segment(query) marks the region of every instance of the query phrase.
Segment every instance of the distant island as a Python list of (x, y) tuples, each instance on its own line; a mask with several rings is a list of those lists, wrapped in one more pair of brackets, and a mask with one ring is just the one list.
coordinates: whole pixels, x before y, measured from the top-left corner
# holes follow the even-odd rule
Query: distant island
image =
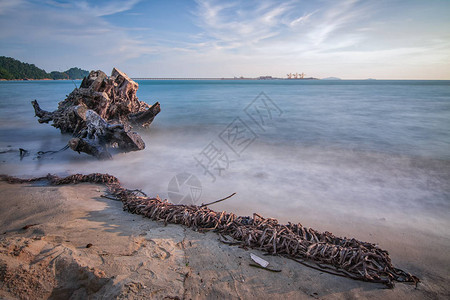
[(33, 64), (25, 63), (10, 57), (0, 56), (0, 80), (36, 80), (51, 79), (55, 80), (68, 79), (74, 80), (75, 79), (82, 79), (86, 76), (88, 76), (89, 72), (75, 67), (63, 72), (55, 71), (48, 73), (44, 70), (37, 67)]
[(335, 77), (329, 77), (325, 78), (320, 79), (322, 80), (341, 80), (341, 78)]

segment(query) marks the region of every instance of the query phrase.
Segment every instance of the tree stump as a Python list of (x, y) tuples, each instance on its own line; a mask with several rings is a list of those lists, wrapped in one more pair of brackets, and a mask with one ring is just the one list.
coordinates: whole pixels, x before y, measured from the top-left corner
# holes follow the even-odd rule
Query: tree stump
[(75, 137), (69, 141), (69, 145), (72, 150), (89, 154), (101, 159), (110, 159), (111, 155), (107, 149), (113, 146), (124, 152), (142, 150), (146, 145), (138, 133), (131, 131), (132, 127), (148, 127), (152, 122), (154, 118), (160, 111), (160, 104), (157, 102), (151, 106), (137, 98), (136, 93), (139, 85), (131, 79), (124, 73), (114, 68), (110, 77), (100, 70), (90, 72), (89, 76), (84, 78), (79, 88), (75, 88), (65, 99), (58, 104), (58, 109), (52, 112), (42, 110), (35, 99), (32, 103), (39, 123), (48, 123), (52, 121), (52, 126), (60, 129), (62, 133), (71, 133)]

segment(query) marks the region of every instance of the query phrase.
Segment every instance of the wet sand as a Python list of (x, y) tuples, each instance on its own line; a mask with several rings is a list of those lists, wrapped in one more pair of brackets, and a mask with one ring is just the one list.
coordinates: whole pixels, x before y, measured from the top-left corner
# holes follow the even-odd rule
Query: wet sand
[[(319, 230), (327, 230), (337, 234), (377, 243), (390, 253), (394, 265), (420, 277), (422, 281), (416, 289), (413, 285), (397, 283), (395, 289), (386, 289), (383, 285), (357, 281), (328, 274), (307, 267), (285, 258), (265, 255), (257, 250), (245, 250), (236, 246), (229, 246), (219, 242), (216, 233), (200, 233), (178, 225), (166, 225), (123, 211), (120, 202), (99, 197), (106, 192), (103, 186), (84, 184), (54, 187), (35, 184), (8, 184), (0, 181), (0, 298), (11, 299), (85, 299), (89, 298), (122, 299), (245, 299), (251, 298), (294, 299), (316, 298), (321, 299), (446, 299), (450, 298), (450, 253), (450, 239), (446, 236), (432, 234), (403, 226), (394, 228), (383, 225), (383, 221), (372, 222), (361, 220), (352, 223), (336, 219), (328, 219)], [(250, 253), (254, 253), (270, 262), (270, 266), (282, 272), (276, 273), (251, 267)]]

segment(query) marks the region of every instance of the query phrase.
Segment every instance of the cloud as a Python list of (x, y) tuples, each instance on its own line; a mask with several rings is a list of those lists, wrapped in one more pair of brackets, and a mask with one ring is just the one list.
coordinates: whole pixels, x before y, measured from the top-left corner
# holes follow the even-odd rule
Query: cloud
[(367, 8), (354, 0), (336, 3), (330, 1), (321, 6), (307, 5), (303, 2), (295, 1), (288, 1), (280, 3), (275, 1), (248, 1), (244, 3), (235, 1), (223, 2), (203, 0), (197, 0), (198, 7), (195, 13), (198, 25), (203, 31), (205, 39), (209, 39), (209, 46), (217, 50), (228, 50), (233, 52), (246, 53), (250, 52), (267, 53), (271, 48), (286, 54), (290, 54), (296, 51), (311, 51), (315, 49), (325, 50), (337, 47), (327, 43), (336, 39), (333, 35), (339, 31), (346, 31), (346, 34), (342, 35), (345, 40), (338, 43), (344, 47), (350, 46), (360, 41), (361, 32), (356, 31), (359, 26), (355, 26), (355, 22), (367, 16)]
[(97, 5), (91, 5), (86, 1), (75, 1), (75, 5), (84, 11), (92, 14), (96, 16), (105, 16), (112, 15), (132, 9), (132, 8), (142, 0), (137, 0), (113, 1), (96, 1)]
[(279, 27), (282, 19), (291, 6), (290, 2), (279, 4), (268, 1), (255, 2), (251, 1), (245, 3), (234, 1), (224, 3), (216, 1), (197, 0), (198, 8), (195, 14), (198, 18), (198, 26), (204, 30), (205, 36), (212, 39), (213, 45), (219, 49), (230, 49), (243, 48), (253, 45), (277, 35)]
[(303, 15), (303, 16), (297, 18), (292, 21), (289, 22), (289, 26), (292, 27), (296, 27), (294, 26), (300, 25), (308, 21), (309, 18), (317, 12), (317, 10), (312, 12)]
[(24, 1), (20, 0), (1, 0), (0, 3), (0, 15), (4, 15), (8, 13), (18, 7), (22, 5)]
[[(57, 59), (62, 60), (71, 56), (72, 64), (95, 65), (103, 66), (122, 62), (146, 54), (156, 52), (155, 48), (141, 40), (133, 38), (128, 29), (115, 26), (100, 17), (130, 10), (139, 1), (110, 1), (106, 6), (90, 6), (85, 2), (63, 2), (49, 1), (44, 5), (30, 1), (23, 1), (17, 6), (8, 5), (8, 14), (0, 18), (0, 27), (9, 29), (0, 31), (1, 52), (17, 52), (17, 57), (25, 56), (27, 52), (34, 51), (34, 55), (46, 62), (50, 66), (45, 68), (54, 68), (58, 64)], [(4, 0), (0, 8), (6, 7)]]
[[(0, 0), (0, 53), (33, 63), (48, 70), (55, 70), (74, 65), (87, 68), (109, 69), (113, 66), (125, 66), (126, 70), (137, 76), (150, 76), (154, 69), (154, 76), (231, 76), (235, 75), (256, 76), (263, 74), (282, 76), (287, 72), (304, 72), (311, 76), (335, 76), (356, 78), (356, 70), (361, 73), (369, 68), (390, 69), (400, 61), (416, 73), (421, 68), (430, 68), (428, 62), (438, 69), (450, 69), (448, 19), (445, 15), (445, 8), (422, 9), (428, 5), (420, 1), (407, 5), (401, 0), (392, 4), (382, 1), (348, 0), (342, 1), (254, 0), (242, 1), (196, 0), (178, 10), (154, 2), (106, 0), (88, 1), (50, 0)], [(164, 20), (153, 15), (151, 9), (170, 15), (171, 20)]]

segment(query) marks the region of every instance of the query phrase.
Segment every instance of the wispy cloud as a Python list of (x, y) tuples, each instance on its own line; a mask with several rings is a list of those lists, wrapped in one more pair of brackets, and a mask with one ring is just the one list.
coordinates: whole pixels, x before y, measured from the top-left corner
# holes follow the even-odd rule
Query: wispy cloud
[(235, 49), (241, 47), (246, 47), (256, 44), (261, 41), (268, 39), (277, 35), (279, 27), (282, 23), (282, 19), (292, 6), (291, 2), (288, 2), (279, 4), (268, 1), (263, 1), (255, 2), (251, 1), (243, 3), (237, 1), (225, 2), (201, 0), (197, 0), (198, 9), (195, 13), (198, 18), (198, 25), (204, 30), (205, 36), (211, 38), (217, 48), (224, 49)]
[(21, 0), (1, 0), (0, 3), (0, 15), (4, 15), (10, 12), (16, 8), (20, 6), (25, 2)]
[(92, 5), (85, 1), (76, 1), (74, 5), (78, 7), (84, 11), (91, 13), (96, 16), (104, 16), (113, 15), (121, 12), (128, 11), (142, 0), (111, 0), (109, 1), (96, 1), (97, 5)]
[[(388, 4), (384, 2), (360, 0), (325, 1), (286, 1), (282, 2), (269, 0), (240, 2), (236, 1), (221, 2), (213, 0), (197, 0), (197, 9), (195, 13), (198, 25), (202, 32), (198, 37), (198, 42), (191, 47), (203, 56), (220, 61), (222, 57), (227, 57), (228, 61), (240, 61), (242, 65), (252, 65), (254, 69), (270, 70), (279, 69), (290, 65), (303, 71), (309, 66), (318, 66), (309, 70), (334, 69), (329, 66), (339, 66), (351, 76), (357, 77), (356, 73), (373, 64), (387, 68), (396, 61), (403, 62), (410, 61), (408, 65), (415, 65), (414, 60), (423, 62), (427, 61), (448, 60), (449, 55), (445, 55), (445, 51), (450, 49), (441, 42), (436, 44), (446, 50), (440, 50), (435, 45), (433, 35), (439, 36), (445, 40), (445, 34), (442, 29), (433, 31), (433, 27), (422, 20), (431, 16), (431, 11), (418, 16), (410, 7), (424, 5), (419, 2), (409, 5), (400, 2)], [(410, 15), (409, 19), (416, 21), (408, 26), (408, 17), (398, 17), (400, 13)]]
[[(356, 36), (362, 36), (361, 32), (358, 29), (365, 18), (366, 21), (371, 19), (371, 14), (373, 13), (368, 6), (360, 3), (356, 0), (349, 0), (347, 1), (339, 2), (322, 9), (317, 13), (313, 28), (308, 32), (308, 37), (313, 46), (323, 46), (328, 49), (327, 42), (331, 40), (333, 42), (336, 40), (334, 34), (341, 33), (336, 37), (339, 39), (351, 37), (356, 43), (360, 39), (355, 39)], [(349, 39), (346, 43), (350, 43)]]
[[(9, 39), (19, 46), (21, 45), (25, 48), (17, 49), (18, 54), (29, 51), (28, 47), (34, 47), (37, 56), (40, 50), (42, 56), (46, 56), (43, 61), (49, 62), (58, 57), (65, 57), (71, 53), (73, 59), (78, 58), (75, 62), (79, 65), (105, 66), (111, 60), (117, 63), (156, 51), (153, 47), (141, 40), (132, 38), (126, 29), (113, 25), (102, 18), (104, 16), (126, 11), (132, 8), (139, 1), (110, 1), (106, 6), (91, 6), (86, 2), (62, 2), (48, 1), (45, 6), (31, 1), (21, 1), (20, 5), (8, 5), (9, 13), (0, 19), (0, 27), (9, 29), (0, 31), (0, 38), (4, 41)], [(48, 48), (47, 53), (40, 49)], [(1, 8), (7, 6), (2, 2)]]
[(449, 20), (445, 13), (450, 7), (450, 2), (441, 2), (435, 7), (428, 6), (425, 2), (417, 0), (411, 1), (401, 0), (392, 2), (361, 0), (282, 1), (272, 0), (223, 1), (215, 0), (195, 0), (191, 2), (183, 2), (183, 7), (171, 7), (156, 1), (120, 0), (73, 1), (69, 0), (0, 0), (0, 53), (35, 63), (51, 70), (65, 62), (82, 67), (108, 69), (112, 66), (123, 65), (140, 76), (149, 76), (152, 70), (157, 70), (156, 76), (169, 76), (177, 74), (181, 76), (228, 76), (237, 75), (254, 76), (264, 74), (281, 76), (288, 72), (304, 72), (312, 76), (338, 76), (356, 78), (367, 69), (390, 69), (402, 61), (410, 73), (418, 73), (421, 68), (439, 67), (440, 73), (450, 77), (450, 70)]
[(289, 22), (289, 26), (292, 27), (294, 27), (298, 25), (301, 25), (308, 21), (312, 15), (314, 15), (317, 11), (318, 10), (309, 13), (306, 13), (300, 17), (297, 18), (292, 21)]
[(219, 49), (225, 49), (245, 52), (247, 48), (254, 52), (253, 47), (258, 47), (260, 52), (265, 52), (263, 48), (275, 48), (279, 51), (291, 53), (293, 49), (291, 44), (301, 45), (301, 47), (296, 46), (298, 51), (311, 50), (320, 47), (322, 51), (331, 46), (326, 43), (333, 38), (333, 34), (340, 30), (347, 31), (346, 41), (340, 43), (347, 47), (353, 43), (359, 42), (357, 28), (354, 23), (364, 17), (367, 13), (366, 8), (354, 0), (349, 0), (342, 2), (330, 2), (320, 7), (312, 6), (306, 6), (304, 2), (294, 1), (280, 2), (270, 1), (264, 1), (234, 2), (220, 2), (204, 0), (197, 0), (198, 6), (196, 13), (198, 24), (210, 40), (212, 45)]

